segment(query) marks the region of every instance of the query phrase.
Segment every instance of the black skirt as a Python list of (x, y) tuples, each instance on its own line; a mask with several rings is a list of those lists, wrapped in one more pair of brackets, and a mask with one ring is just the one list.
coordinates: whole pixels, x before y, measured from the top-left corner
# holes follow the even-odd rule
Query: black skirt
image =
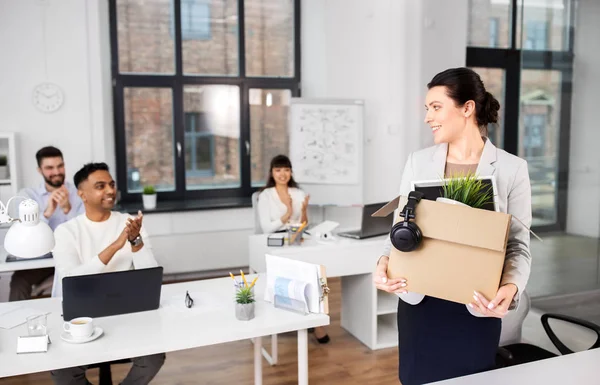
[(457, 303), (426, 296), (421, 303), (413, 306), (399, 299), (397, 318), (398, 322), (399, 362), (399, 379), (403, 385), (419, 385), (495, 369), (495, 357), (499, 342), (501, 329), (501, 318), (477, 317), (470, 314), (465, 305)]

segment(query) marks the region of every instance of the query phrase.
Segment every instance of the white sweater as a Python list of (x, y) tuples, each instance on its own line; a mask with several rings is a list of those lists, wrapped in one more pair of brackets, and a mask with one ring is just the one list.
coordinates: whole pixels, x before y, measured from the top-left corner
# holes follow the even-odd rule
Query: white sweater
[[(259, 194), (258, 201), (258, 215), (263, 233), (272, 233), (279, 230), (284, 230), (286, 224), (282, 223), (281, 218), (287, 211), (287, 207), (280, 199), (274, 186), (264, 190)], [(297, 188), (287, 188), (292, 200), (292, 215), (289, 220), (289, 223), (300, 223), (302, 212), (302, 205), (306, 196), (305, 192)]]
[(140, 232), (143, 239), (144, 246), (134, 254), (128, 241), (123, 248), (116, 252), (106, 266), (97, 255), (106, 248), (118, 238), (125, 226), (127, 218), (134, 218), (127, 214), (113, 211), (108, 220), (101, 222), (94, 222), (88, 219), (85, 213), (78, 216), (58, 226), (55, 231), (55, 246), (53, 253), (56, 266), (56, 271), (61, 279), (68, 276), (102, 273), (154, 267), (159, 266), (153, 255), (149, 237), (143, 225)]

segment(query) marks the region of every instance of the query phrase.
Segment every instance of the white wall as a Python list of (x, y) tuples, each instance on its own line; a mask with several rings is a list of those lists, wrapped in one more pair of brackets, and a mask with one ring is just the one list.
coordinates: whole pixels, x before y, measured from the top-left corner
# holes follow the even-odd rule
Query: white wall
[(598, 238), (600, 234), (600, 152), (597, 147), (600, 142), (600, 131), (598, 127), (597, 109), (598, 91), (600, 87), (600, 45), (597, 40), (600, 35), (600, 2), (596, 0), (579, 0), (579, 6), (575, 28), (575, 46), (572, 111), (570, 145), (569, 180), (567, 226), (568, 233), (588, 236)]
[[(108, 15), (107, 2), (68, 0), (55, 1), (27, 0), (18, 1), (0, 0), (0, 51), (3, 55), (0, 64), (0, 130), (17, 132), (19, 187), (40, 183), (41, 179), (36, 170), (35, 151), (46, 145), (55, 145), (63, 151), (69, 180), (81, 164), (92, 160), (105, 161), (114, 167), (114, 154), (111, 103), (111, 92), (109, 74), (110, 52), (108, 48), (108, 25), (104, 22)], [(63, 107), (56, 113), (48, 114), (38, 111), (32, 103), (32, 93), (35, 85), (47, 81), (57, 84), (63, 89), (65, 100)], [(44, 23), (46, 27), (45, 39), (43, 29)], [(47, 62), (47, 75), (45, 69), (45, 58)]]
[[(427, 82), (438, 72), (450, 67), (465, 65), (466, 48), (467, 0), (302, 0), (302, 92), (305, 97), (359, 98), (365, 100), (366, 115), (365, 180), (365, 197), (368, 202), (386, 201), (394, 197), (398, 190), (401, 172), (408, 153), (430, 143), (431, 134), (423, 122), (424, 112), (423, 103)], [(79, 166), (88, 161), (107, 161), (114, 171), (114, 146), (107, 0), (0, 0), (0, 50), (3, 54), (0, 67), (0, 128), (17, 132), (19, 137), (19, 166), (22, 186), (39, 183), (34, 156), (36, 149), (53, 143), (64, 151), (69, 179)], [(169, 273), (245, 265), (247, 261), (246, 238), (252, 231), (253, 222), (250, 209), (227, 210), (147, 215), (146, 222), (158, 256)], [(49, 79), (62, 87), (66, 94), (64, 108), (53, 114), (38, 113), (30, 101), (34, 85), (45, 80), (43, 60), (42, 7), (47, 4), (47, 54)], [(341, 222), (344, 227), (357, 225), (359, 218), (357, 209), (327, 209), (327, 217)], [(321, 210), (311, 210), (312, 217), (320, 220)]]
[(403, 165), (409, 153), (431, 143), (431, 131), (423, 122), (426, 85), (435, 74), (450, 67), (464, 66), (466, 57), (467, 1), (427, 0), (381, 0), (369, 1), (327, 0), (303, 0), (302, 5), (302, 97), (355, 98), (365, 100), (365, 202), (370, 203), (390, 200), (397, 194)]

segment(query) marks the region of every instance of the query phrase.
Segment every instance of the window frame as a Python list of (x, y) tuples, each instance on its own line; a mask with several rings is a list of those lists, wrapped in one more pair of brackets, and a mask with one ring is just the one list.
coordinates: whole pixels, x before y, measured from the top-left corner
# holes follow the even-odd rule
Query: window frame
[[(505, 69), (505, 101), (503, 106), (504, 134), (504, 142), (503, 149), (512, 154), (518, 155), (519, 143), (519, 133), (521, 70), (555, 70), (561, 72), (561, 85), (558, 103), (561, 112), (559, 126), (559, 143), (556, 188), (556, 223), (548, 225), (532, 226), (535, 232), (565, 231), (566, 227), (570, 137), (572, 89), (574, 50), (574, 24), (575, 12), (570, 12), (570, 21), (566, 29), (568, 50), (564, 51), (540, 50), (528, 50), (517, 47), (518, 1), (511, 0), (511, 31), (509, 48), (494, 48), (467, 46), (466, 53), (466, 67), (472, 67)], [(573, 2), (569, 6), (574, 7)]]
[[(120, 202), (140, 202), (141, 192), (129, 192), (127, 187), (128, 173), (124, 110), (124, 90), (129, 87), (170, 88), (172, 92), (173, 108), (173, 137), (175, 158), (174, 163), (175, 186), (174, 191), (157, 191), (159, 200), (207, 200), (234, 198), (249, 198), (258, 188), (251, 185), (250, 111), (249, 92), (250, 88), (279, 89), (289, 89), (293, 97), (300, 97), (301, 63), (301, 49), (300, 44), (301, 28), (300, 19), (301, 15), (300, 0), (293, 0), (294, 60), (294, 73), (292, 77), (266, 77), (246, 76), (245, 21), (244, 0), (238, 0), (238, 63), (239, 73), (235, 76), (191, 75), (183, 73), (183, 60), (181, 18), (181, 0), (173, 0), (173, 7), (175, 27), (174, 46), (175, 74), (119, 73), (117, 17), (117, 0), (109, 0), (111, 59), (114, 116), (117, 184), (120, 191)], [(239, 149), (241, 186), (237, 188), (207, 189), (186, 189), (185, 156), (185, 118), (183, 100), (183, 88), (190, 85), (234, 85), (240, 88), (240, 126)], [(221, 206), (215, 201), (216, 208)]]

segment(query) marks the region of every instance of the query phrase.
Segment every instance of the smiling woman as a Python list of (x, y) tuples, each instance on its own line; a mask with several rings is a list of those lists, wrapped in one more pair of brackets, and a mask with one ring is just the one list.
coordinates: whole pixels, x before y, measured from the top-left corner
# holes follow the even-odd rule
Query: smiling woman
[(529, 249), (529, 233), (526, 229), (531, 225), (531, 189), (526, 161), (495, 147), (487, 136), (487, 125), (498, 121), (499, 102), (486, 90), (479, 74), (468, 68), (452, 68), (437, 74), (428, 85), (425, 122), (431, 127), (436, 145), (413, 153), (409, 156), (402, 175), (400, 195), (408, 196), (412, 181), (432, 179), (444, 175), (448, 177), (458, 171), (483, 175), (494, 175), (498, 183), (498, 198), (500, 210), (513, 216), (525, 223), (525, 227), (513, 226), (510, 231), (501, 282), (494, 298), (487, 298), (474, 291), (474, 301), (467, 306), (411, 291), (411, 281), (404, 278), (388, 279), (387, 270), (392, 241), (387, 240), (374, 277), (376, 288), (399, 296), (397, 319), (399, 338), (399, 377), (403, 385), (428, 383), (493, 369), (501, 330), (501, 318), (517, 305), (520, 295), (525, 289), (530, 272), (531, 256)]

